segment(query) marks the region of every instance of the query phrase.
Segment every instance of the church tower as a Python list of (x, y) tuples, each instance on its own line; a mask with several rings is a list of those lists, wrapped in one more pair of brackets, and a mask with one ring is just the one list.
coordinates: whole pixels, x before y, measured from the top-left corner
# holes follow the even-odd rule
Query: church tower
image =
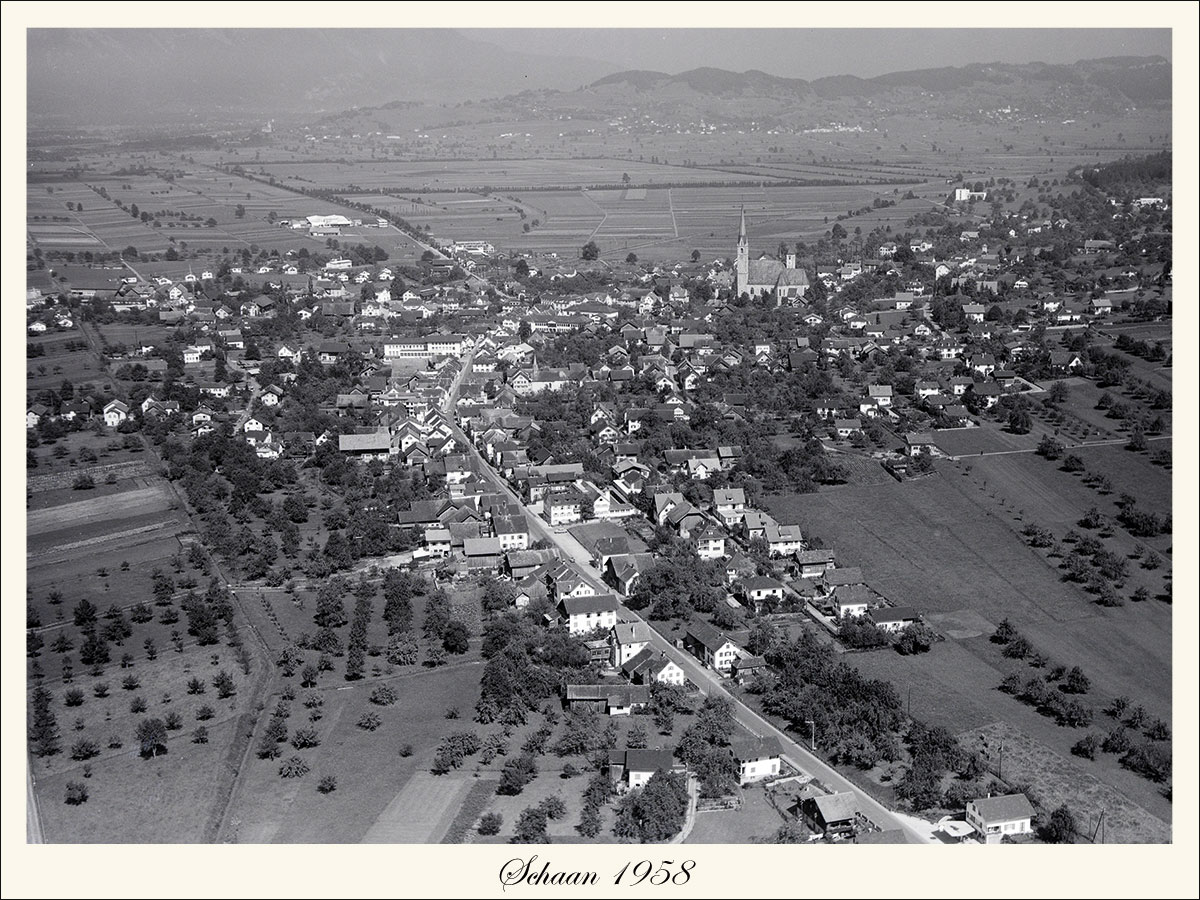
[(749, 249), (744, 208), (742, 206), (739, 235), (736, 254), (736, 275), (734, 296), (738, 297), (749, 291)]

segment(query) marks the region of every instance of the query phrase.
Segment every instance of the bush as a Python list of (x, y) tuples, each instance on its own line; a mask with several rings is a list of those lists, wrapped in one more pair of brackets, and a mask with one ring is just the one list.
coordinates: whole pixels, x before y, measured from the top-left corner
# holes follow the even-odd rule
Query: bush
[(192, 742), (198, 744), (206, 744), (209, 740), (208, 728), (201, 726), (195, 729), (191, 734)]
[(1020, 635), (1006, 617), (997, 627), (991, 638), (992, 642), (1000, 644), (1008, 644)]
[(1072, 754), (1078, 756), (1088, 759), (1095, 759), (1098, 750), (1100, 746), (1100, 739), (1096, 734), (1089, 733), (1074, 744), (1071, 749)]
[(486, 814), (480, 819), (477, 830), (479, 834), (488, 836), (498, 834), (503, 824), (503, 818), (501, 814), (492, 812)]
[(531, 753), (524, 753), (519, 756), (506, 762), (502, 769), (500, 783), (497, 789), (497, 794), (514, 796), (521, 793), (526, 785), (530, 783), (537, 774), (537, 768)]
[(398, 699), (396, 692), (391, 686), (382, 684), (375, 687), (370, 694), (369, 699), (371, 703), (382, 706), (392, 706)]
[(1130, 749), (1121, 759), (1121, 765), (1155, 782), (1164, 782), (1170, 777), (1172, 768), (1172, 756), (1170, 748), (1162, 744), (1156, 743), (1147, 743)]
[(318, 793), (327, 794), (332, 793), (337, 787), (337, 780), (335, 776), (331, 775), (327, 775), (322, 777), (317, 786)]
[(1125, 728), (1118, 726), (1110, 731), (1102, 741), (1101, 748), (1105, 753), (1125, 753), (1131, 748), (1132, 742)]
[(302, 777), (310, 771), (309, 765), (299, 756), (291, 756), (280, 765), (279, 774), (281, 778), (293, 778)]
[(196, 715), (197, 720), (202, 721), (206, 721), (214, 718), (215, 714), (214, 710), (209, 705), (203, 705), (197, 710)]
[(304, 727), (296, 730), (292, 736), (291, 743), (295, 749), (304, 749), (318, 746), (321, 742), (315, 729), (311, 727)]
[(414, 749), (411, 744), (404, 744), (399, 749), (399, 757), (406, 758), (413, 756)]
[(65, 803), (69, 805), (80, 805), (84, 803), (88, 800), (89, 794), (87, 786), (83, 782), (69, 781), (66, 786), (65, 797)]
[(97, 744), (93, 741), (86, 739), (80, 739), (71, 747), (71, 759), (77, 761), (84, 761), (99, 755), (100, 750)]
[(383, 723), (380, 717), (377, 713), (369, 712), (361, 716), (357, 723), (357, 726), (368, 731), (374, 731)]

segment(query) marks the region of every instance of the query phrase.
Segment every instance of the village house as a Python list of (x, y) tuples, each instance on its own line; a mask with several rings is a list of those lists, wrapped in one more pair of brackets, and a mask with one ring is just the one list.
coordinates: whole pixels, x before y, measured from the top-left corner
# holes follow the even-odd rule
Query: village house
[(598, 630), (612, 629), (617, 623), (618, 599), (611, 594), (594, 595), (587, 596), (572, 596), (562, 597), (559, 602), (559, 612), (569, 632), (574, 635), (588, 634)]
[(611, 782), (622, 792), (643, 787), (654, 774), (685, 771), (683, 764), (674, 762), (673, 752), (669, 750), (629, 749), (609, 751), (608, 770)]
[(626, 661), (621, 668), (622, 674), (634, 683), (652, 685), (658, 683), (683, 687), (687, 680), (682, 668), (663, 654), (657, 653), (647, 645), (638, 653)]
[(1033, 808), (1024, 793), (974, 799), (966, 804), (966, 822), (975, 829), (980, 839), (989, 844), (1000, 843), (1004, 837), (1028, 834), (1032, 833)]
[(733, 741), (731, 752), (738, 767), (739, 784), (744, 785), (780, 775), (782, 750), (777, 739), (773, 737), (767, 737)]
[(684, 647), (706, 666), (722, 674), (728, 674), (734, 661), (741, 654), (741, 648), (732, 640), (711, 625), (700, 620), (694, 620), (688, 625), (684, 638)]

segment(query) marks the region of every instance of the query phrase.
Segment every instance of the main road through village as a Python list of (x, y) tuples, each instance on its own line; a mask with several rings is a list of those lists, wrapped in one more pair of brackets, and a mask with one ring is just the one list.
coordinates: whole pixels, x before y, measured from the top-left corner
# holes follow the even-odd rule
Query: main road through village
[[(777, 737), (784, 751), (784, 758), (794, 767), (814, 777), (830, 789), (853, 792), (857, 796), (860, 810), (883, 830), (901, 829), (909, 843), (929, 843), (935, 841), (932, 824), (890, 810), (857, 788), (847, 779), (731, 693), (720, 675), (705, 667), (689, 654), (676, 647), (622, 602), (621, 617), (624, 621), (646, 623), (652, 645), (681, 667), (689, 679), (705, 694), (712, 692), (722, 694), (731, 701), (736, 721), (756, 737)], [(602, 581), (594, 572), (590, 554), (571, 534), (554, 530), (542, 519), (528, 510), (506, 481), (498, 475), (458, 425), (453, 413), (462, 378), (470, 370), (473, 352), (465, 356), (460, 374), (445, 402), (444, 410), (456, 439), (474, 459), (477, 473), (499, 492), (511, 498), (523, 508), (532, 535), (551, 541), (566, 558), (575, 562), (584, 576), (599, 593), (614, 593), (623, 602), (624, 597)]]

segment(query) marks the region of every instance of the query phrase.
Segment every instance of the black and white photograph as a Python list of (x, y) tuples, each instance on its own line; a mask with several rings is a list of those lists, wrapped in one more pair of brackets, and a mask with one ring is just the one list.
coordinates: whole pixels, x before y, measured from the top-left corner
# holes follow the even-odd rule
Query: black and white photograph
[[(685, 886), (703, 871), (704, 845), (962, 845), (1172, 845), (1175, 773), (1194, 789), (1194, 630), (1183, 660), (1173, 654), (1175, 358), (1173, 238), (1178, 200), (1194, 231), (1195, 199), (1176, 192), (1175, 131), (1186, 123), (1191, 182), (1195, 121), (1178, 120), (1172, 92), (1197, 71), (1173, 56), (1173, 29), (1128, 17), (1128, 27), (1005, 27), (782, 27), (642, 26), (599, 5), (589, 27), (478, 27), (450, 16), (437, 27), (243, 27), (219, 16), (183, 27), (82, 27), (47, 21), (24, 31), (24, 364), (24, 698), (25, 830), (26, 844), (492, 845), (504, 886), (571, 885), (573, 873), (541, 869), (554, 845), (646, 845), (604, 884)], [(15, 297), (5, 296), (6, 357), (17, 359)], [(6, 518), (16, 529), (19, 470), (6, 472)], [(1195, 316), (1195, 247), (1186, 248), (1186, 307)], [(1192, 485), (1183, 566), (1195, 571)], [(1194, 410), (1181, 464), (1194, 478)], [(20, 196), (20, 167), (6, 162), (8, 199)], [(1184, 348), (1184, 386), (1195, 383), (1195, 346)], [(1175, 696), (1176, 663), (1191, 686)]]

